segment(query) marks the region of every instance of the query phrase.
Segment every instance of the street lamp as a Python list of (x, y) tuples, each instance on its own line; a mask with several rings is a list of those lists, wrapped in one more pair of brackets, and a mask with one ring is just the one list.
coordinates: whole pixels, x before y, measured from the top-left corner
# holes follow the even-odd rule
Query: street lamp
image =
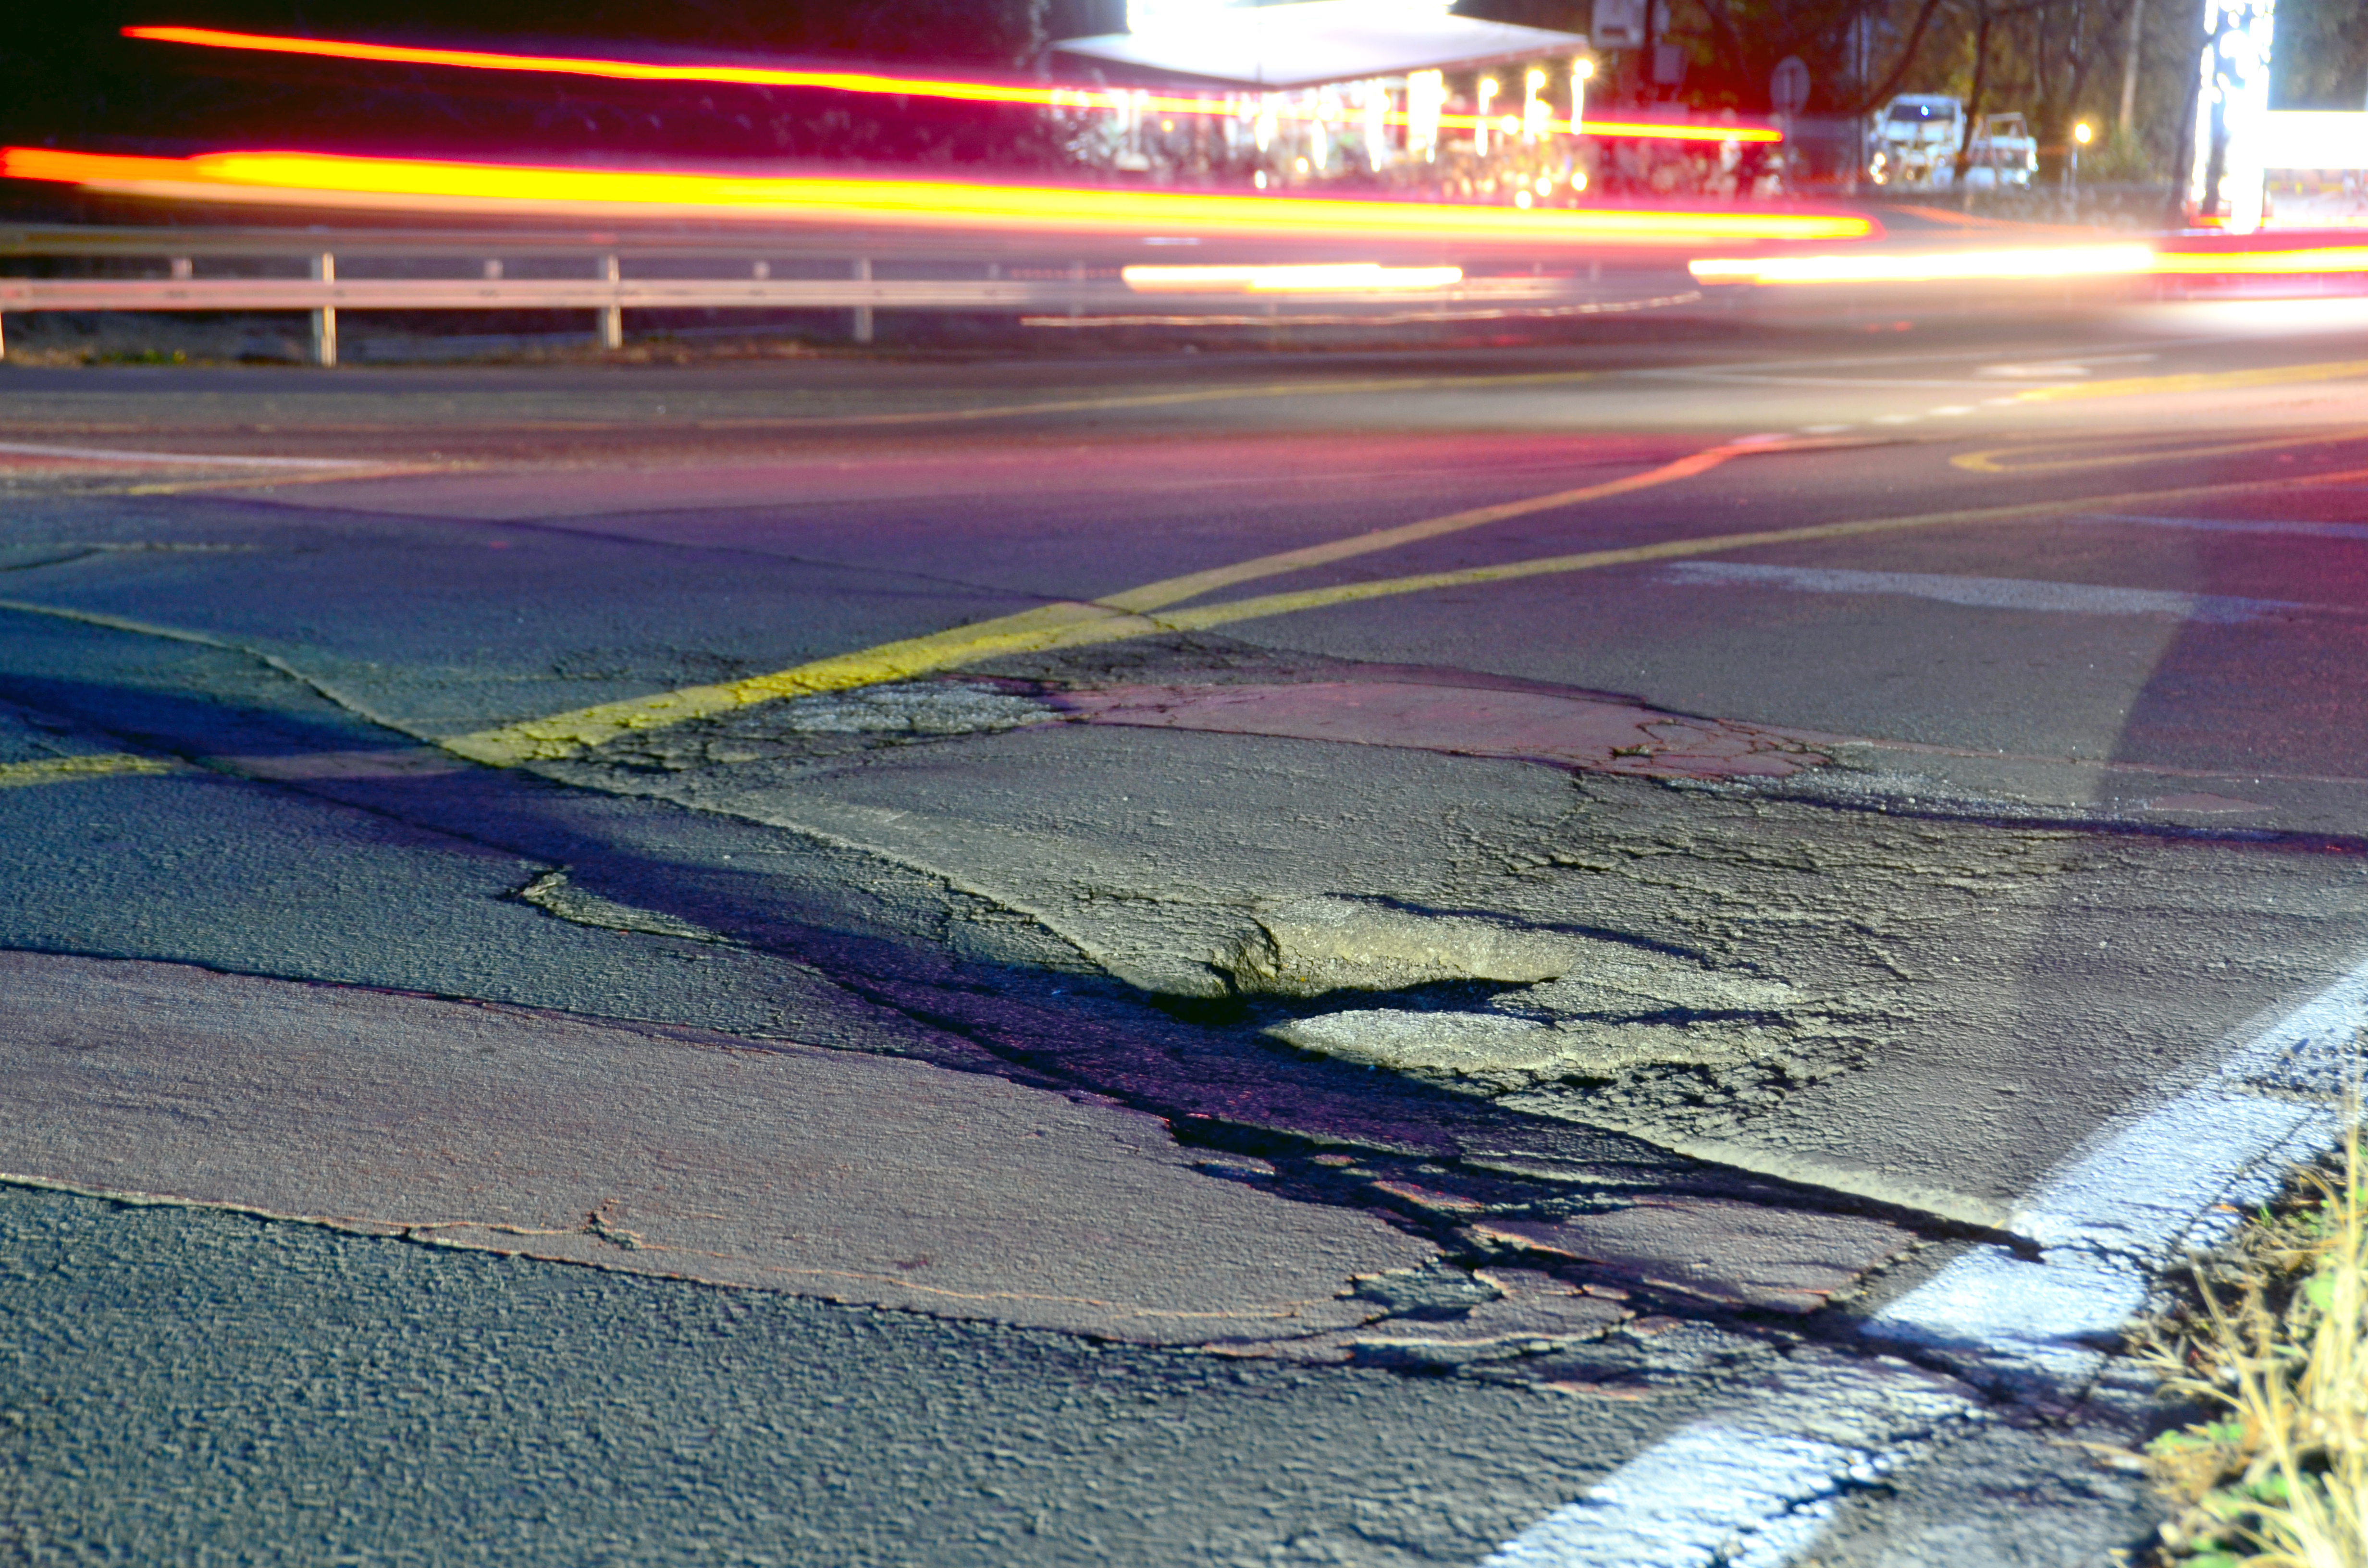
[(1542, 94), (1548, 79), (1543, 70), (1531, 68), (1525, 74), (1525, 97), (1522, 119), (1522, 133), (1525, 142), (1535, 143), (1545, 135), (1550, 120), (1550, 108)]
[(2080, 150), (2091, 141), (2094, 133), (2091, 126), (2086, 121), (2076, 122), (2072, 131), (2073, 145), (2070, 153), (2069, 174), (2069, 186), (2073, 199), (2077, 206), (2078, 166)]
[(1595, 67), (1592, 59), (1582, 57), (1573, 61), (1570, 72), (1571, 96), (1571, 108), (1569, 119), (1569, 131), (1575, 137), (1581, 133), (1587, 82), (1593, 76)]
[(1475, 153), (1485, 155), (1488, 151), (1487, 139), (1490, 104), (1499, 90), (1499, 85), (1493, 77), (1482, 77), (1477, 85), (1476, 91), (1478, 111), (1475, 119), (1474, 149)]

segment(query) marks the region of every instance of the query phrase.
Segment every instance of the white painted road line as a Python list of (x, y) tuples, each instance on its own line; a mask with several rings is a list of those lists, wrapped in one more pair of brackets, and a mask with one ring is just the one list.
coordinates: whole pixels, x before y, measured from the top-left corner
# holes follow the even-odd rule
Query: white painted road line
[(28, 443), (0, 442), (0, 453), (108, 461), (178, 465), (264, 468), (325, 469), (375, 466), (362, 460), (311, 459), (258, 456), (185, 454)]
[(2162, 615), (2214, 624), (2233, 624), (2298, 612), (2360, 614), (2340, 606), (2051, 581), (1774, 566), (1717, 562), (1683, 562), (1658, 569), (1664, 581), (1692, 585), (1780, 587), (1809, 592), (1910, 597), (1972, 608), (2099, 615)]
[(1485, 1560), (1484, 1568), (1622, 1568), (1632, 1564), (1780, 1564), (1812, 1543), (1831, 1512), (1832, 1499), (1855, 1473), (1874, 1480), (1876, 1454), (1838, 1444), (1711, 1421), (1685, 1428), (1618, 1472), (1579, 1501), (1550, 1516)]
[[(2182, 1252), (2214, 1243), (2282, 1184), (2292, 1165), (2331, 1146), (2339, 1127), (2327, 1100), (2357, 1071), (2356, 1036), (2368, 1023), (2368, 962), (2233, 1051), (2201, 1084), (2103, 1133), (2039, 1185), (2014, 1214), (2011, 1227), (2040, 1245), (2035, 1262), (1997, 1246), (1977, 1247), (1874, 1315), (1862, 1329), (1870, 1338), (1912, 1345), (1987, 1381), (2058, 1387), (2088, 1381), (2103, 1364), (2110, 1338)], [(1747, 1411), (1691, 1425), (1657, 1445), (1485, 1560), (1486, 1568), (1782, 1568), (1813, 1546), (1841, 1493), (1884, 1464), (1907, 1464), (1930, 1449), (1932, 1429), (1952, 1415), (1946, 1385), (1879, 1361), (1829, 1379), (1826, 1390), (1782, 1390)], [(2272, 1099), (2262, 1089), (2317, 1095), (2317, 1100)], [(1979, 1411), (1959, 1400), (1964, 1419)]]
[(2355, 1031), (2368, 1022), (2368, 963), (2234, 1052), (2206, 1081), (2102, 1139), (2044, 1182), (2012, 1214), (2009, 1229), (2039, 1244), (2041, 1257), (2029, 1262), (1996, 1247), (1972, 1251), (1871, 1319), (1863, 1331), (1872, 1337), (1964, 1355), (1967, 1368), (2072, 1381), (2100, 1367), (2110, 1336), (2146, 1299), (2152, 1278), (2187, 1249), (2211, 1245), (2231, 1230), (2247, 1210), (2274, 1194), (2292, 1165), (2331, 1144), (2338, 1129), (2326, 1101), (2268, 1098), (2261, 1086), (2329, 1096), (2341, 1086)]
[(1577, 1501), (1540, 1520), (1484, 1561), (1484, 1568), (1780, 1568), (1811, 1547), (1828, 1525), (1839, 1499), (1854, 1488), (1869, 1486), (1919, 1458), (1947, 1429), (1987, 1419), (1970, 1390), (1890, 1359), (1846, 1360), (1805, 1349), (1784, 1372), (1785, 1384), (1748, 1409), (1691, 1423), (1629, 1462)]
[(2135, 524), (2195, 531), (2248, 534), (2295, 535), (2351, 540), (2368, 540), (2368, 525), (2324, 522), (2258, 520), (2227, 520), (2096, 513), (2077, 517), (2078, 522)]

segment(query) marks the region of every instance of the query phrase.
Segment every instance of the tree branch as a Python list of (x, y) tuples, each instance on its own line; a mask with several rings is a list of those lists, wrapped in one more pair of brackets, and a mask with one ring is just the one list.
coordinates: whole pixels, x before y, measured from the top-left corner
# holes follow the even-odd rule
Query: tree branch
[(1850, 115), (1862, 115), (1888, 99), (1906, 77), (1915, 62), (1927, 30), (1942, 4), (1942, 0), (1924, 0), (1897, 63), (1883, 83), (1858, 103), (1842, 112)]

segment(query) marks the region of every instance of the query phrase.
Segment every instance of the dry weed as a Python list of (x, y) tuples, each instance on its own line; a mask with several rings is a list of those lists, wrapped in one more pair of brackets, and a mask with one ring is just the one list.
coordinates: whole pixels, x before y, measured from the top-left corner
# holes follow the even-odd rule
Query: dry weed
[(2306, 1170), (2287, 1202), (2259, 1216), (2214, 1263), (2196, 1268), (2197, 1302), (2154, 1324), (2141, 1340), (2141, 1355), (2162, 1373), (2167, 1391), (2213, 1406), (2216, 1418), (2166, 1434), (2147, 1446), (2148, 1469), (2182, 1513), (2162, 1529), (2162, 1562), (2197, 1568), (2368, 1568), (2368, 1194), (2356, 1096), (2347, 1107), (2340, 1171)]

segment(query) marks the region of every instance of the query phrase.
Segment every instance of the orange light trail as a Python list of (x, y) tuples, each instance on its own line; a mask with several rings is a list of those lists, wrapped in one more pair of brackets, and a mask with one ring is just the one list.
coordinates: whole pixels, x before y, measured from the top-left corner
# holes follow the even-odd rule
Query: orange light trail
[(180, 200), (487, 213), (631, 216), (869, 224), (932, 229), (994, 229), (1121, 236), (1193, 233), (1247, 237), (1344, 240), (1375, 237), (1490, 243), (1659, 245), (1693, 243), (1865, 239), (1880, 232), (1870, 219), (1841, 213), (1538, 208), (962, 183), (955, 181), (601, 169), (360, 157), (275, 151), (228, 152), (173, 159), (12, 147), (0, 149), (0, 178), (63, 183), (113, 194)]
[(2286, 275), (2325, 275), (2368, 272), (2368, 244), (2313, 245), (2281, 248), (2268, 246), (2216, 251), (2168, 251), (2156, 255), (2152, 270), (2158, 274), (2182, 276)]
[[(1223, 116), (1205, 100), (1117, 89), (1094, 89), (930, 77), (898, 77), (866, 72), (706, 64), (677, 65), (596, 57), (531, 55), (253, 34), (199, 28), (153, 26), (123, 28), (122, 37), (198, 47), (361, 62), (488, 71), (576, 75), (627, 82), (719, 84), (759, 87), (801, 88), (1056, 109), (1119, 110), (1131, 106), (1159, 114)], [(1577, 131), (1595, 136), (1708, 142), (1781, 142), (1782, 132), (1769, 127), (1724, 127), (1586, 119)], [(1436, 122), (1443, 129), (1474, 131), (1485, 122), (1477, 114), (1440, 114)], [(1306, 121), (1319, 116), (1299, 106), (1276, 106), (1278, 117)], [(1552, 134), (1574, 133), (1570, 120), (1547, 120), (1545, 130)], [(1392, 126), (1411, 123), (1405, 111), (1394, 108), (1383, 118)], [(1497, 116), (1485, 119), (1495, 130)]]

